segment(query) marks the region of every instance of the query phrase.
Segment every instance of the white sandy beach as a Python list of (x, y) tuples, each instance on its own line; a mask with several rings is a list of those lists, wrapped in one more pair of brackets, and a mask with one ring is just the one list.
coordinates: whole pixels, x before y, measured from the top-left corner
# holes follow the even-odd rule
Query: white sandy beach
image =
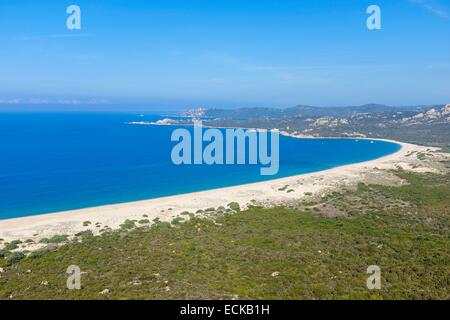
[[(89, 229), (96, 234), (104, 227), (118, 228), (126, 219), (137, 220), (144, 219), (142, 215), (147, 215), (146, 219), (152, 220), (158, 218), (162, 221), (170, 221), (182, 212), (186, 211), (194, 213), (199, 210), (213, 207), (226, 206), (231, 202), (237, 202), (243, 208), (253, 201), (269, 206), (280, 204), (306, 197), (305, 193), (321, 194), (345, 185), (350, 186), (362, 181), (371, 181), (370, 177), (375, 177), (384, 173), (382, 170), (400, 167), (407, 170), (426, 171), (433, 170), (422, 166), (417, 166), (417, 157), (410, 156), (411, 152), (437, 151), (437, 148), (425, 147), (392, 141), (401, 145), (401, 149), (396, 153), (371, 161), (343, 166), (323, 171), (268, 181), (174, 196), (141, 201), (90, 208), (4, 220), (0, 220), (0, 237), (5, 242), (18, 239), (22, 240), (31, 239), (36, 240), (58, 234), (73, 235), (78, 232)], [(288, 192), (278, 190), (286, 186), (292, 191)], [(82, 226), (85, 221), (93, 222), (88, 226)], [(97, 223), (101, 223), (100, 227), (95, 227)]]

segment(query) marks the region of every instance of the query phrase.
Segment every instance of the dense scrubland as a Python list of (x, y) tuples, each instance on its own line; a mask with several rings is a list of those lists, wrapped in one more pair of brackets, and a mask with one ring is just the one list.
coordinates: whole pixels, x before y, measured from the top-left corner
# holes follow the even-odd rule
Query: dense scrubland
[(268, 129), (277, 128), (288, 133), (319, 137), (358, 137), (383, 138), (423, 145), (450, 148), (450, 105), (394, 107), (372, 104), (360, 106), (348, 107), (322, 107), (300, 106), (284, 109), (262, 108), (245, 108), (228, 110), (210, 109), (191, 110), (184, 114), (206, 117), (206, 124), (212, 126), (257, 128), (264, 128)]
[[(88, 231), (78, 234), (77, 241), (59, 247), (51, 242), (65, 242), (68, 238), (48, 239), (48, 249), (22, 254), (14, 250), (20, 243), (10, 244), (10, 250), (1, 251), (0, 270), (0, 299), (260, 299), (449, 299), (450, 277), (450, 175), (408, 173), (400, 170), (394, 173), (408, 182), (400, 187), (359, 184), (356, 189), (344, 189), (319, 198), (312, 197), (286, 207), (262, 208), (257, 204), (242, 212), (236, 204), (230, 204), (229, 208), (208, 208), (206, 218), (196, 218), (193, 213), (185, 213), (170, 223), (156, 221), (152, 224), (146, 219), (124, 222), (120, 230), (106, 230), (99, 236), (94, 236)], [(367, 267), (371, 265), (377, 265), (381, 268), (382, 290), (367, 290)], [(81, 268), (81, 290), (69, 290), (66, 286), (67, 277), (66, 270), (72, 264)]]

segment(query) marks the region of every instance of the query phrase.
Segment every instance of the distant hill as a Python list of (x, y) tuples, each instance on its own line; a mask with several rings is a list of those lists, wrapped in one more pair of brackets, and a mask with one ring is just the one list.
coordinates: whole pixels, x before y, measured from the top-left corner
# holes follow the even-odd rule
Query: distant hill
[(259, 107), (251, 108), (223, 109), (193, 109), (185, 111), (180, 114), (182, 116), (206, 117), (211, 118), (227, 120), (245, 120), (263, 118), (275, 119), (279, 118), (297, 116), (310, 116), (314, 117), (321, 116), (349, 116), (360, 113), (373, 113), (411, 111), (419, 111), (427, 109), (423, 106), (415, 106), (395, 107), (378, 104), (365, 104), (367, 105), (355, 106), (329, 107), (320, 107), (301, 105), (283, 109), (275, 108), (263, 108)]
[(360, 106), (336, 107), (318, 107), (301, 105), (285, 109), (267, 108), (243, 108), (230, 110), (222, 109), (196, 109), (187, 111), (183, 114), (192, 118), (203, 118), (209, 126), (264, 128), (269, 129), (276, 128), (294, 135), (318, 137), (362, 137), (387, 138), (412, 143), (439, 146), (443, 147), (450, 146), (450, 105), (428, 106), (415, 106), (395, 107), (377, 104), (369, 104)]

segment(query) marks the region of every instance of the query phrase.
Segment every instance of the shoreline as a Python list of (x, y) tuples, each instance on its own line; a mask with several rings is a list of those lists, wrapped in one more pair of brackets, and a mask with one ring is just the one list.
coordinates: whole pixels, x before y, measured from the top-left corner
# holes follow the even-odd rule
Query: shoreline
[[(291, 201), (300, 200), (307, 197), (306, 193), (316, 195), (339, 187), (343, 185), (353, 185), (364, 180), (364, 176), (375, 170), (394, 169), (399, 163), (408, 162), (407, 155), (413, 152), (422, 152), (428, 150), (438, 150), (439, 148), (420, 146), (386, 139), (368, 138), (348, 138), (359, 140), (379, 140), (399, 144), (400, 148), (397, 152), (372, 160), (335, 167), (330, 169), (259, 182), (176, 195), (165, 197), (65, 211), (0, 220), (0, 238), (5, 241), (32, 239), (36, 240), (62, 234), (72, 236), (80, 231), (90, 230), (95, 234), (99, 233), (100, 229), (107, 227), (117, 229), (126, 219), (135, 220), (145, 219), (152, 220), (157, 218), (161, 221), (169, 222), (183, 212), (195, 213), (199, 210), (204, 210), (208, 208), (226, 207), (230, 202), (237, 202), (244, 209), (253, 201), (269, 206), (279, 205)], [(287, 184), (291, 192), (279, 191)], [(35, 244), (26, 250), (38, 249), (41, 245)], [(87, 221), (92, 223), (88, 226), (82, 225)], [(295, 138), (305, 138), (292, 135), (288, 136)], [(333, 139), (327, 137), (321, 139)]]

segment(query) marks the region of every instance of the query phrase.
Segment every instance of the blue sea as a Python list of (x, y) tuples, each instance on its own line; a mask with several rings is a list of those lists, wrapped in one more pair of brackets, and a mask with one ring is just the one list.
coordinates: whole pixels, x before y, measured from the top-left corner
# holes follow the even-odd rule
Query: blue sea
[(157, 115), (148, 115), (109, 113), (0, 113), (0, 219), (17, 217), (140, 200), (255, 182), (328, 169), (333, 167), (375, 159), (397, 151), (401, 146), (390, 142), (346, 139), (298, 139), (280, 136), (280, 170), (276, 176), (260, 176), (260, 165), (173, 165), (171, 159), (171, 151), (176, 142), (169, 141), (175, 126), (143, 126), (126, 124), (133, 121), (155, 121), (163, 118)]

